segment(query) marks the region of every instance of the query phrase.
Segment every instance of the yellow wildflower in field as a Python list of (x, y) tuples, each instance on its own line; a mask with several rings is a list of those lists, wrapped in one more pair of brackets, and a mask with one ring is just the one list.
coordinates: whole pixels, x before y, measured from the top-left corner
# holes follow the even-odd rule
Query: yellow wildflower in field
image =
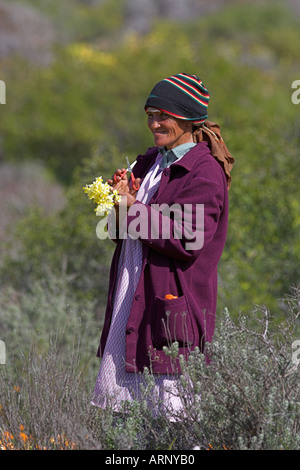
[(0, 450), (13, 450), (14, 448), (13, 443), (12, 445), (13, 435), (8, 431), (4, 431), (1, 436), (0, 439)]
[(67, 47), (67, 50), (72, 57), (86, 64), (97, 67), (101, 66), (102, 67), (111, 67), (115, 65), (116, 61), (115, 57), (111, 54), (106, 52), (100, 51), (94, 48), (90, 45), (85, 43), (74, 43)]
[(30, 450), (34, 449), (41, 450), (53, 449), (58, 450), (74, 450), (78, 447), (74, 442), (70, 441), (64, 434), (60, 435), (58, 434), (56, 438), (52, 437), (51, 436), (49, 445), (41, 447), (40, 445), (35, 444), (35, 439), (30, 435), (26, 434), (24, 426), (20, 424), (20, 430), (19, 435), (21, 442), (18, 439), (16, 440), (13, 435), (10, 431), (3, 431), (0, 435), (0, 450)]
[(59, 433), (56, 439), (52, 437), (50, 440), (51, 444), (52, 444), (54, 449), (56, 449), (65, 450), (63, 449), (75, 450), (77, 447), (75, 443), (67, 439), (65, 435), (59, 435)]
[(24, 426), (22, 425), (20, 425), (20, 437), (22, 440), (24, 444), (29, 440), (29, 438), (27, 434), (25, 432)]
[(107, 182), (103, 184), (103, 179), (101, 176), (96, 178), (92, 184), (88, 184), (82, 188), (87, 195), (97, 206), (95, 210), (97, 216), (108, 215), (112, 208), (115, 202), (119, 202), (121, 200), (121, 196), (119, 195), (117, 190), (112, 190), (111, 186)]

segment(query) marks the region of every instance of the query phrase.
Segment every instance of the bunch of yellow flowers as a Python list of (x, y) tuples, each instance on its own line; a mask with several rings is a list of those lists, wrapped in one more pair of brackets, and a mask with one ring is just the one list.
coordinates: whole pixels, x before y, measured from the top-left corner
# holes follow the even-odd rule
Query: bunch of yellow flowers
[(120, 202), (121, 198), (116, 189), (112, 190), (111, 186), (107, 182), (103, 183), (103, 178), (101, 176), (96, 178), (92, 184), (89, 184), (83, 187), (84, 192), (88, 195), (89, 199), (93, 200), (97, 206), (95, 210), (97, 216), (104, 216), (108, 215), (112, 208), (115, 202)]

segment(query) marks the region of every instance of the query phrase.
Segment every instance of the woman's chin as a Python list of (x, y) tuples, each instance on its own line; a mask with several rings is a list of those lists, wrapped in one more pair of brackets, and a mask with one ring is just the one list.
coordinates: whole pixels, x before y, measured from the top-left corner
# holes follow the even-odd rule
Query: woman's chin
[(166, 138), (164, 138), (166, 137), (161, 135), (157, 135), (155, 136), (154, 137), (154, 142), (157, 147), (161, 147), (166, 146), (168, 142)]

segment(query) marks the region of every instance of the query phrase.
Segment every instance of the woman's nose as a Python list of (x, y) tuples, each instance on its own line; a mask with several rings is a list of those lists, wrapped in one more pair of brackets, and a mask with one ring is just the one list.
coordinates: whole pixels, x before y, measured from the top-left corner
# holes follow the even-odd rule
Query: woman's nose
[(158, 129), (156, 128), (160, 127), (160, 122), (155, 118), (153, 118), (150, 123), (150, 127), (153, 129)]

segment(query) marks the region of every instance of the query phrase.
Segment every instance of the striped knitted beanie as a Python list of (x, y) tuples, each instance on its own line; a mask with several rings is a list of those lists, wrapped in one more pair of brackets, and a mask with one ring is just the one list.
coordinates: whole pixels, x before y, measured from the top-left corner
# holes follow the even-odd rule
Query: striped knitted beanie
[(191, 75), (184, 73), (180, 73), (162, 80), (155, 85), (146, 101), (145, 110), (149, 107), (155, 108), (176, 118), (191, 121), (195, 124), (202, 124), (207, 118), (207, 110), (209, 99), (209, 93), (197, 75)]

